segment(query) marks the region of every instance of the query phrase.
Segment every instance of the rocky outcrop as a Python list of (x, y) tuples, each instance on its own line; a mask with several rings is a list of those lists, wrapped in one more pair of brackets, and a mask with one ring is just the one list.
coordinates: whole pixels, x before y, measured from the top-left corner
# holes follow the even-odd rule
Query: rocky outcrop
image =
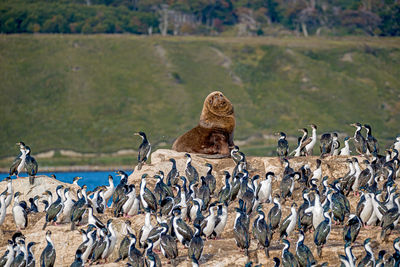
[[(243, 266), (249, 260), (267, 265), (272, 263), (272, 258), (281, 256), (282, 245), (276, 234), (270, 247), (270, 259), (266, 258), (263, 250), (257, 248), (257, 244), (253, 239), (250, 248), (250, 255), (248, 259), (237, 247), (234, 240), (233, 227), (237, 202), (230, 203), (228, 221), (226, 227), (222, 235), (221, 239), (205, 241), (203, 257), (199, 264), (206, 266)], [(52, 231), (52, 238), (57, 251), (57, 266), (69, 266), (73, 261), (75, 252), (82, 240), (78, 230), (70, 231), (70, 224), (62, 224), (57, 226), (49, 225), (47, 229)], [(186, 160), (184, 154), (169, 150), (156, 150), (151, 156), (151, 164), (144, 165), (140, 171), (136, 170), (129, 176), (129, 182), (136, 185), (137, 195), (142, 173), (147, 173), (151, 177), (161, 169), (167, 175), (172, 165), (168, 158), (175, 158), (180, 175), (184, 175)], [(62, 184), (67, 187), (71, 187), (73, 192), (77, 189), (73, 185), (62, 183), (51, 178), (42, 176), (37, 178), (33, 187), (29, 187), (28, 178), (13, 180), (15, 191), (23, 192), (22, 200), (26, 200), (35, 195), (40, 195), (46, 190), (51, 190), (54, 195), (57, 185)], [(373, 249), (376, 256), (379, 250), (384, 249), (391, 253), (393, 252), (392, 243), (395, 237), (399, 236), (399, 228), (394, 230), (387, 243), (381, 243), (378, 238), (380, 227), (374, 226), (367, 229), (362, 229), (353, 249), (354, 255), (360, 260), (364, 255), (364, 250), (361, 245), (364, 240), (369, 237), (378, 242)], [(329, 241), (323, 249), (323, 259), (317, 259), (319, 263), (328, 262), (330, 266), (339, 266), (338, 255), (344, 254), (342, 232), (343, 226), (333, 226)], [(44, 212), (29, 216), (29, 225), (23, 232), (26, 236), (26, 242), (35, 241), (40, 243), (34, 248), (34, 254), (37, 260), (45, 246), (45, 231), (41, 230), (44, 223)], [(192, 155), (193, 163), (200, 175), (204, 175), (206, 171), (205, 163), (209, 161), (214, 167), (214, 174), (217, 179), (217, 192), (221, 188), (224, 170), (232, 171), (234, 164), (231, 158), (221, 159), (209, 159), (196, 155)], [(282, 168), (279, 159), (271, 157), (248, 157), (250, 175), (260, 174), (262, 179), (267, 171), (274, 171), (281, 180)], [(329, 181), (342, 176), (348, 171), (344, 162), (347, 157), (332, 157), (322, 159), (322, 173), (330, 177)], [(113, 262), (117, 257), (117, 249), (122, 238), (121, 230), (124, 220), (129, 219), (132, 223), (132, 227), (137, 235), (144, 222), (144, 215), (140, 214), (130, 218), (114, 218), (113, 222), (118, 235), (117, 247), (109, 261)], [(7, 214), (6, 222), (0, 228), (4, 233), (0, 238), (0, 255), (5, 251), (7, 239), (11, 237), (16, 229), (11, 214)], [(314, 171), (317, 157), (290, 158), (290, 165), (296, 170), (307, 162)], [(192, 266), (187, 258), (187, 249), (178, 243), (179, 254), (177, 261), (180, 266)], [(307, 233), (305, 243), (315, 253), (315, 247), (312, 234)], [(354, 214), (359, 197), (349, 196), (351, 211)], [(97, 216), (104, 222), (113, 216), (111, 210), (107, 210), (106, 214)], [(287, 216), (292, 201), (287, 201), (283, 207), (283, 217)], [(294, 233), (290, 237), (292, 245), (290, 249), (293, 253), (298, 234)], [(302, 203), (299, 189), (297, 188), (294, 199), (298, 206)], [(273, 181), (273, 192), (279, 192), (279, 181)], [(148, 178), (148, 187), (152, 189), (156, 179)], [(263, 209), (266, 214), (271, 209), (272, 204), (264, 204)], [(124, 264), (109, 263), (100, 266), (123, 266)], [(168, 266), (166, 259), (160, 254), (163, 265)], [(0, 190), (5, 190), (6, 183), (0, 182)], [(44, 210), (42, 205), (39, 210)], [(151, 218), (154, 225), (155, 219)], [(254, 216), (250, 222), (253, 223)]]

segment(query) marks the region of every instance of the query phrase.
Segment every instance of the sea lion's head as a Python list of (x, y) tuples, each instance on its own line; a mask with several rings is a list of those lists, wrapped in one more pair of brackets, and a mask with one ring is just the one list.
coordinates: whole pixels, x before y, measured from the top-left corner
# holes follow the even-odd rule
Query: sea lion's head
[(223, 92), (215, 91), (214, 91), (207, 96), (204, 102), (204, 108), (207, 108), (209, 112), (213, 113), (214, 115), (221, 116), (226, 116), (233, 115), (234, 111), (233, 106), (229, 100), (221, 93)]
[(235, 124), (234, 109), (232, 104), (222, 93), (218, 91), (214, 91), (207, 96), (205, 100), (200, 118), (199, 125), (206, 128), (215, 129), (224, 129), (229, 132), (234, 130)]

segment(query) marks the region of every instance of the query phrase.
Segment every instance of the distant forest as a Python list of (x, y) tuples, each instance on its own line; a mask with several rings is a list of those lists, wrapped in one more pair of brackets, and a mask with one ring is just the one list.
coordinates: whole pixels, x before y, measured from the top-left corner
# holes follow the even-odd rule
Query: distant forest
[(100, 33), (120, 33), (176, 35), (204, 35), (249, 36), (266, 35), (271, 36), (294, 35), (325, 35), (331, 36), (354, 35), (389, 36), (400, 36), (400, 0), (239, 0), (88, 0), (0, 0), (0, 33), (81, 33), (85, 34)]

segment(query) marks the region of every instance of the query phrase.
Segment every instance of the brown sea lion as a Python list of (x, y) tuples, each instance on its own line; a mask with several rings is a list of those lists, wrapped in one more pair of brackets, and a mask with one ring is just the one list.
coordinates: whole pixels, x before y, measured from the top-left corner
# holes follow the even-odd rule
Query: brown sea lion
[(232, 149), (234, 145), (233, 139), (234, 135), (235, 122), (234, 109), (230, 101), (219, 91), (216, 91), (211, 93), (206, 97), (201, 114), (199, 124), (194, 128), (177, 138), (172, 147), (172, 149), (179, 152), (198, 153), (203, 154), (229, 156), (231, 147)]

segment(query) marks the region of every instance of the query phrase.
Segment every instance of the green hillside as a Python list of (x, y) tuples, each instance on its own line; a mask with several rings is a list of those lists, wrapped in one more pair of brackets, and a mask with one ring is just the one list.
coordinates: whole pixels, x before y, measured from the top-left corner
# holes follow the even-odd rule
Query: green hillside
[[(399, 133), (400, 109), (400, 39), (360, 38), (325, 39), (313, 38), (248, 38), (172, 37), (168, 38), (125, 35), (0, 35), (0, 42), (0, 157), (16, 154), (15, 142), (22, 140), (29, 144), (35, 153), (55, 149), (70, 149), (81, 152), (112, 152), (122, 149), (137, 147), (140, 139), (132, 134), (140, 130), (146, 131), (152, 144), (168, 147), (178, 135), (191, 128), (197, 123), (205, 96), (212, 91), (221, 90), (233, 102), (237, 118), (235, 137), (239, 140), (283, 130), (293, 136), (299, 135), (297, 129), (313, 122), (319, 126), (319, 132), (335, 130), (352, 135), (354, 129), (347, 124), (358, 121), (371, 124), (376, 138), (388, 143)], [(252, 154), (267, 154), (269, 150), (264, 150), (272, 141), (258, 138), (242, 147)]]

